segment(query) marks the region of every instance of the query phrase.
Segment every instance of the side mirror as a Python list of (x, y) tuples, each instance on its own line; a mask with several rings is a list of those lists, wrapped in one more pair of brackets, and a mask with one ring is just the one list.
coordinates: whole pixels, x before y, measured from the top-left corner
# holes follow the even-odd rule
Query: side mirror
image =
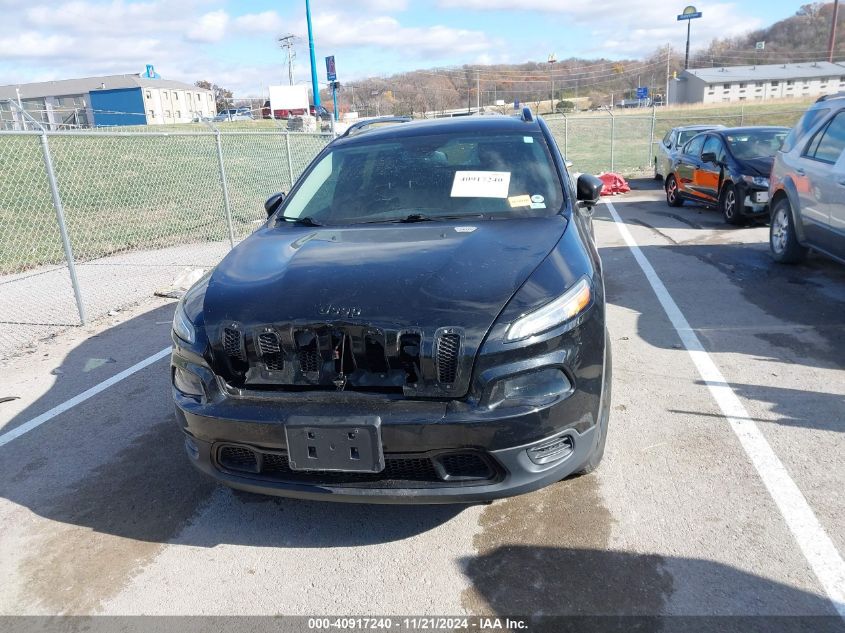
[(285, 192), (281, 192), (274, 194), (267, 199), (264, 206), (269, 218), (279, 207), (284, 201), (286, 196)]
[(716, 154), (712, 152), (706, 152), (701, 154), (701, 161), (705, 163), (709, 163), (718, 164), (718, 162)]
[(576, 185), (576, 197), (580, 208), (592, 209), (599, 201), (604, 184), (602, 180), (595, 176), (590, 174), (581, 174), (578, 178)]

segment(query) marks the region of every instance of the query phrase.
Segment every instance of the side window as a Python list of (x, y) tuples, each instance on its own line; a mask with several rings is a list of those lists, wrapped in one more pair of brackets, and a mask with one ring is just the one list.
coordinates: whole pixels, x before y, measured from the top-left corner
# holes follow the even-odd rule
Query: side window
[(686, 145), (683, 150), (683, 153), (692, 156), (698, 157), (701, 153), (705, 139), (705, 135), (700, 135), (695, 137), (690, 141)]
[(837, 162), (845, 146), (845, 112), (839, 112), (831, 121), (827, 126), (818, 131), (809, 144), (803, 156), (827, 163), (832, 164)]
[(716, 155), (718, 161), (723, 161), (725, 157), (725, 153), (724, 146), (720, 138), (716, 136), (708, 136), (705, 142), (702, 150), (702, 154), (709, 152), (711, 152)]
[(667, 132), (662, 141), (664, 146), (668, 148), (671, 146), (671, 134), (672, 134), (671, 130)]

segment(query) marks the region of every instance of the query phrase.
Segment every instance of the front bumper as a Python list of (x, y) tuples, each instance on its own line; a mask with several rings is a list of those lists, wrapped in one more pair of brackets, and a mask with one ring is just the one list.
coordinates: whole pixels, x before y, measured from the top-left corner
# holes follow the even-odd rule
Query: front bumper
[[(201, 471), (231, 487), (251, 492), (307, 499), (385, 503), (425, 503), (482, 502), (536, 490), (582, 469), (596, 445), (598, 421), (606, 415), (609, 374), (600, 364), (597, 368), (598, 390), (573, 390), (547, 406), (486, 409), (455, 401), (392, 399), (379, 395), (330, 392), (267, 395), (264, 399), (227, 397), (201, 402), (173, 389), (177, 421), (185, 434), (185, 448), (191, 462)], [(380, 418), (381, 439), (386, 465), (384, 476), (338, 473), (307, 473), (291, 471), (287, 464), (285, 421), (290, 416), (347, 416), (376, 415)], [(449, 470), (449, 457), (457, 464), (472, 462), (485, 468), (469, 477), (457, 476)], [(394, 476), (387, 471), (405, 473), (409, 462), (424, 470), (422, 476), (415, 470), (410, 477)], [(555, 447), (555, 459), (546, 461), (537, 458), (550, 444)], [(174, 353), (174, 366), (191, 366), (190, 362)], [(231, 458), (232, 454), (247, 458), (246, 467)]]
[(742, 201), (740, 212), (743, 216), (750, 217), (760, 217), (768, 215), (769, 199), (768, 188), (757, 185), (747, 183), (743, 181), (737, 184), (737, 199)]

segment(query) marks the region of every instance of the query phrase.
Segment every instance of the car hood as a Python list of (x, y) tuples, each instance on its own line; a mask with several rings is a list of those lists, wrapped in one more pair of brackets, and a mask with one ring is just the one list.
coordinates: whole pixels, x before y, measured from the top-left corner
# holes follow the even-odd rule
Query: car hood
[(562, 215), (549, 218), (367, 225), (341, 227), (265, 226), (230, 252), (212, 273), (204, 299), (204, 322), (210, 342), (222, 352), (223, 329), (233, 324), (250, 339), (250, 332), (270, 326), (279, 330), (333, 324), (373, 328), (385, 333), (415, 331), (422, 335), (422, 347), (429, 350), (439, 329), (450, 328), (461, 333), (463, 354), (471, 360), (500, 311), (561, 238), (568, 222)]
[(774, 157), (755, 157), (755, 158), (739, 160), (737, 162), (741, 173), (747, 175), (769, 177), (771, 173), (774, 162)]

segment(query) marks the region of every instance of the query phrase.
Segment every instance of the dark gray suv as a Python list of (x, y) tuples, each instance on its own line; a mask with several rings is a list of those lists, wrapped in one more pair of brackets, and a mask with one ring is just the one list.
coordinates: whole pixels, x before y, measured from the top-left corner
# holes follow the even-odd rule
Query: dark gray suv
[(790, 133), (775, 158), (770, 181), (771, 218), (770, 231), (770, 249), (775, 260), (784, 263), (796, 263), (802, 260), (810, 248), (845, 263), (845, 151), (845, 93), (822, 97), (808, 109)]

